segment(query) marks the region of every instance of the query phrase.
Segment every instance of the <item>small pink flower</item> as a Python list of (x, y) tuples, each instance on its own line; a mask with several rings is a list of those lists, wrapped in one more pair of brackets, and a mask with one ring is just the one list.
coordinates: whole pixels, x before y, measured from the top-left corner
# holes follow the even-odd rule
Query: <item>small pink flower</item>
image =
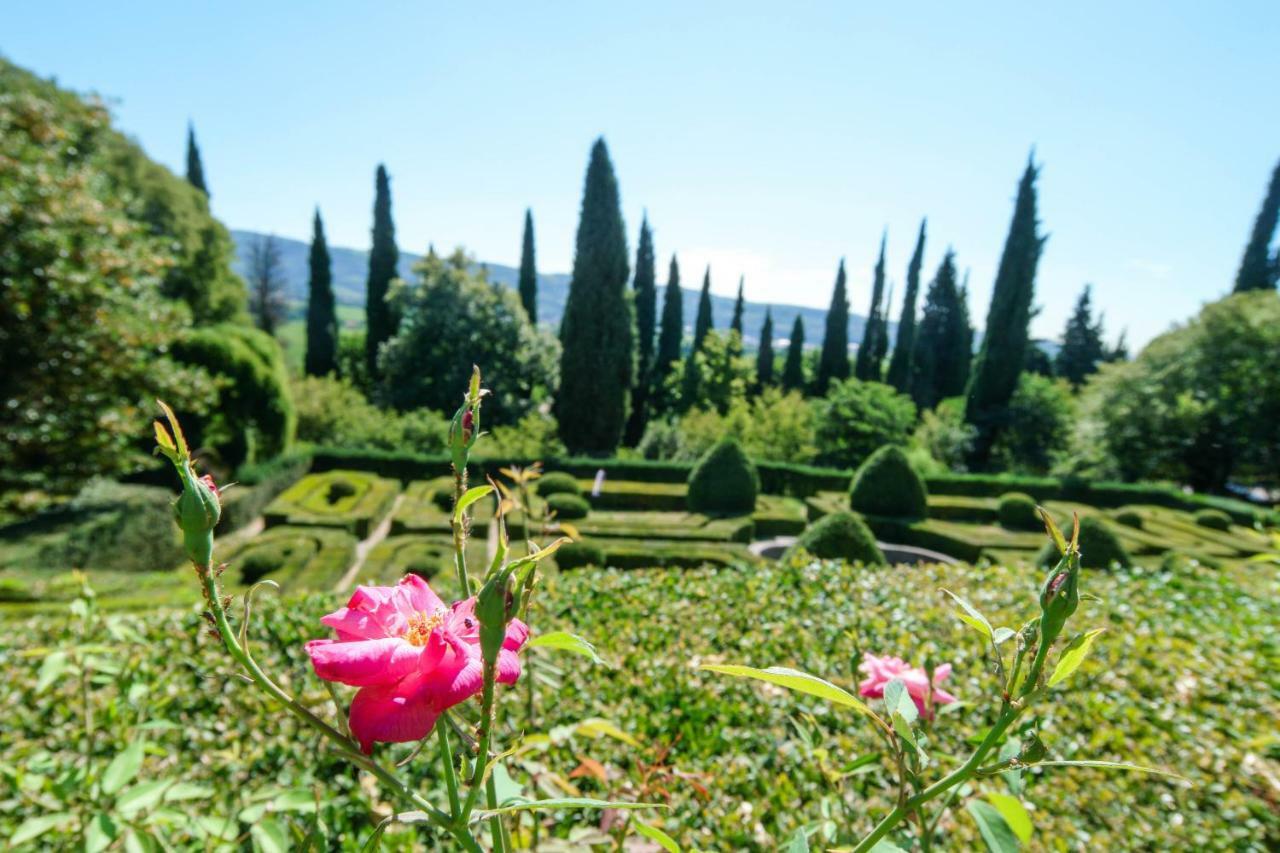
[[(866, 652), (858, 669), (869, 676), (859, 684), (860, 695), (866, 698), (883, 698), (885, 686), (895, 678), (902, 681), (922, 716), (932, 719), (932, 709), (926, 707), (926, 695), (929, 690), (928, 677), (924, 669), (911, 667), (901, 659), (888, 656), (880, 657)], [(957, 701), (955, 697), (939, 687), (939, 683), (948, 678), (952, 669), (951, 664), (942, 664), (933, 671), (932, 705), (936, 707)]]
[[(483, 667), (474, 596), (447, 607), (423, 579), (410, 573), (394, 587), (357, 587), (347, 606), (321, 618), (322, 623), (336, 630), (337, 640), (319, 639), (305, 644), (316, 674), (322, 679), (359, 687), (350, 708), (350, 729), (366, 753), (371, 753), (373, 742), (411, 742), (427, 736), (440, 713), (479, 693), (483, 685)], [(507, 625), (505, 640), (497, 662), (497, 682), (514, 685), (522, 671), (517, 653), (528, 638), (528, 627), (516, 618)]]
[(212, 476), (207, 474), (199, 478), (200, 482), (204, 483), (211, 491), (213, 493), (214, 497), (220, 499), (220, 493)]

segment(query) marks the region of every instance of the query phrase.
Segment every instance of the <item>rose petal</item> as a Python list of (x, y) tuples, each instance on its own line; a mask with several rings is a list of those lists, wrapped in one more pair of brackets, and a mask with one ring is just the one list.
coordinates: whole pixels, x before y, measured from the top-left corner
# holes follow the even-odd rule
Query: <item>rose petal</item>
[(349, 720), (350, 728), (366, 754), (372, 753), (373, 742), (409, 742), (422, 739), (430, 732), (439, 714), (428, 700), (428, 695), (423, 689), (422, 676), (415, 676), (393, 685), (373, 686), (360, 689), (352, 701)]
[(417, 575), (411, 573), (404, 576), (400, 581), (397, 588), (405, 596), (413, 612), (432, 614), (444, 609), (444, 603), (424, 579)]
[(318, 678), (354, 686), (367, 686), (397, 682), (419, 668), (423, 647), (414, 646), (400, 638), (383, 638), (348, 642), (325, 640), (313, 640), (305, 645)]

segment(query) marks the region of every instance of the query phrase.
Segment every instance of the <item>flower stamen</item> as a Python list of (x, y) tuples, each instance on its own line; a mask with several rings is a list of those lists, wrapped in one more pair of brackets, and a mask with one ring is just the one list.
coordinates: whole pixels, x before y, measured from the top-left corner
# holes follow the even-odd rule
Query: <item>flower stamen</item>
[(438, 611), (433, 613), (418, 612), (411, 615), (408, 619), (408, 626), (403, 636), (405, 640), (412, 645), (420, 647), (426, 645), (433, 631), (444, 623), (444, 616), (443, 612)]

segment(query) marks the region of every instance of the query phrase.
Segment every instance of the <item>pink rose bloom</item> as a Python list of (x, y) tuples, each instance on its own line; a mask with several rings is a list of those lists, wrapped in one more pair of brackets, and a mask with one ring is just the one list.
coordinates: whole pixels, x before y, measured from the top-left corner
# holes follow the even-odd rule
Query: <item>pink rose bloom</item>
[[(319, 639), (305, 644), (318, 677), (359, 688), (350, 707), (350, 728), (365, 753), (370, 753), (374, 742), (412, 742), (428, 735), (440, 713), (482, 691), (483, 668), (474, 596), (447, 607), (421, 577), (409, 573), (394, 587), (358, 586), (347, 605), (321, 618), (322, 623), (336, 630), (337, 640)], [(515, 618), (507, 626), (506, 637), (497, 662), (497, 682), (514, 685), (521, 671), (517, 653), (528, 637), (527, 625)]]
[[(903, 682), (921, 715), (927, 718), (932, 718), (932, 710), (926, 707), (926, 696), (929, 690), (928, 678), (924, 669), (911, 667), (901, 659), (889, 656), (881, 657), (866, 653), (858, 669), (869, 676), (859, 684), (860, 695), (866, 698), (883, 698), (885, 686), (895, 678)], [(955, 697), (939, 687), (939, 683), (949, 677), (952, 669), (951, 664), (942, 664), (935, 669), (932, 690), (932, 706), (948, 704), (957, 701)]]

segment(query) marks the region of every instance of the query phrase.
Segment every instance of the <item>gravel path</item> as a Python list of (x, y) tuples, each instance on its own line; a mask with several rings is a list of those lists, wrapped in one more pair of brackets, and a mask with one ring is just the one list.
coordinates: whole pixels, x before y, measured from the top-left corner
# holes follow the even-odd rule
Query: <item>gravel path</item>
[(383, 521), (373, 530), (367, 538), (357, 544), (355, 560), (351, 566), (334, 587), (336, 592), (342, 593), (351, 589), (371, 550), (378, 544), (386, 538), (390, 531), (394, 515), (404, 498), (404, 494), (399, 494), (396, 498)]

